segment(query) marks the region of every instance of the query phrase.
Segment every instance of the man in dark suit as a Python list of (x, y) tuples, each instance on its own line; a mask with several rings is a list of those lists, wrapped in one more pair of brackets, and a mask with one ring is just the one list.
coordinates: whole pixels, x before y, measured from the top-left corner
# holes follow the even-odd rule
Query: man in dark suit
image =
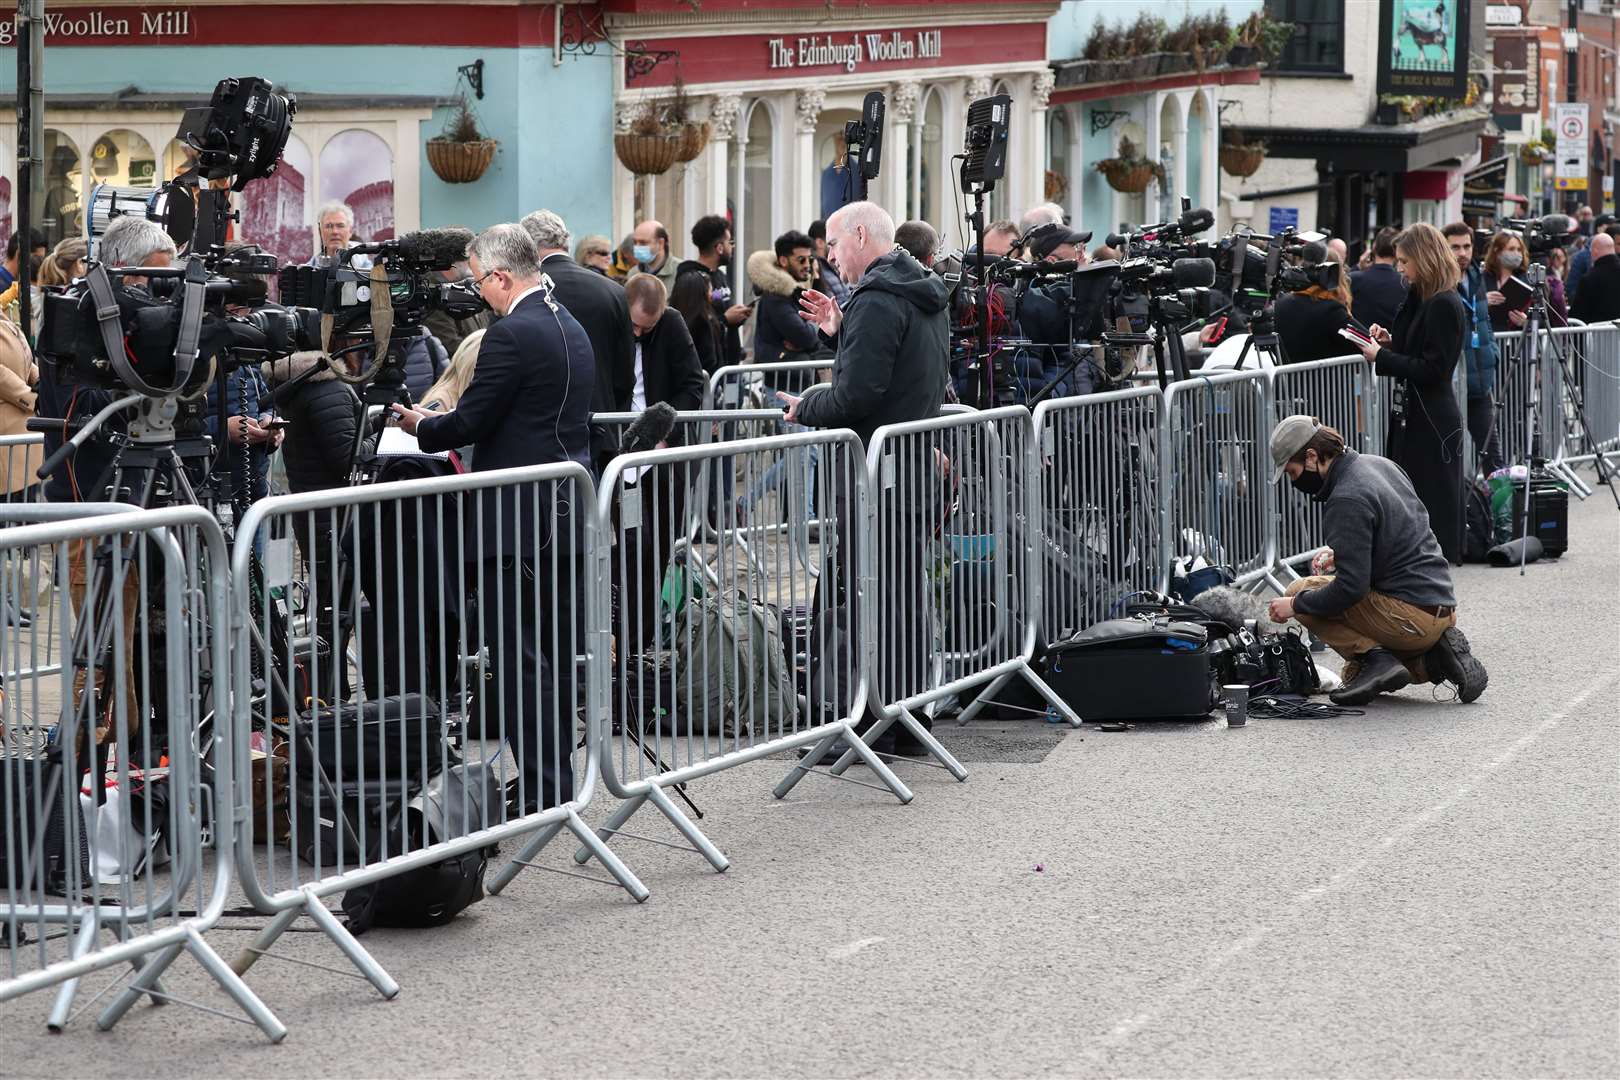
[[(696, 469), (676, 464), (639, 477), (633, 491), (627, 486), (624, 497), (641, 499), (640, 528), (624, 535), (631, 548), (625, 558), (627, 569), (620, 582), (620, 639), (641, 650), (654, 642), (662, 585), (669, 552), (676, 537), (684, 531), (689, 484)], [(700, 408), (705, 387), (704, 373), (683, 316), (668, 305), (664, 284), (654, 275), (639, 275), (627, 281), (624, 287), (636, 339), (634, 357), (631, 411), (638, 412), (662, 402), (681, 412)], [(678, 423), (664, 445), (682, 445), (688, 432)]]
[[(626, 298), (622, 286), (574, 261), (568, 253), (571, 237), (564, 220), (554, 212), (543, 209), (527, 214), (520, 223), (536, 244), (543, 272), (553, 283), (552, 295), (581, 324), (590, 340), (595, 357), (596, 381), (591, 403), (592, 412), (621, 412), (629, 410), (634, 377), (633, 364), (634, 345)], [(597, 475), (618, 449), (616, 434), (611, 430), (594, 425), (591, 434), (592, 457)]]
[[(481, 560), (467, 575), (479, 586), (479, 607), (496, 677), (493, 697), (482, 696), (477, 706), (487, 731), (497, 722), (523, 768), (518, 799), (525, 812), (573, 800), (571, 760), (578, 698), (577, 654), (581, 643), (582, 587), (586, 579), (581, 529), (592, 508), (584, 493), (563, 482), (508, 483), (469, 494), (475, 508), (466, 517), (468, 558)], [(428, 453), (473, 444), (475, 472), (568, 461), (590, 467), (589, 416), (596, 370), (591, 344), (580, 324), (543, 286), (537, 251), (526, 229), (511, 223), (484, 229), (470, 247), (470, 268), (485, 300), (502, 318), (485, 333), (472, 380), (453, 411), (435, 414), (395, 405), (400, 424)]]
[(1378, 231), (1371, 244), (1373, 263), (1368, 269), (1355, 271), (1350, 277), (1352, 303), (1351, 314), (1364, 327), (1375, 325), (1391, 327), (1406, 296), (1407, 286), (1396, 267), (1396, 240), (1401, 230), (1386, 226)]

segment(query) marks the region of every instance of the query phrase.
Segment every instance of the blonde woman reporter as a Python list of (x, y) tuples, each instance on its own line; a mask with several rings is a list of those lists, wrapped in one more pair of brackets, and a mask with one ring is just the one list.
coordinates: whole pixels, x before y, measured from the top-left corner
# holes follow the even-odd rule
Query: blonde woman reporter
[(1464, 425), (1452, 387), (1454, 370), (1469, 339), (1470, 313), (1456, 289), (1461, 272), (1441, 231), (1423, 222), (1405, 229), (1397, 242), (1397, 267), (1410, 286), (1393, 328), (1370, 327), (1374, 341), (1361, 350), (1379, 374), (1392, 379), (1392, 405), (1386, 455), (1402, 467), (1427, 510), (1431, 527), (1448, 562), (1461, 565), (1464, 520), (1462, 455)]

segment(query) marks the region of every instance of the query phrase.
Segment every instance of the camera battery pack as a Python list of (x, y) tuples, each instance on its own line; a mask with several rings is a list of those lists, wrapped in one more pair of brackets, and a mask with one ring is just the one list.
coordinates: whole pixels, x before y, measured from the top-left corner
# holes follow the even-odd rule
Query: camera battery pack
[(1529, 477), (1530, 506), (1528, 528), (1523, 525), (1526, 485), (1523, 481), (1514, 481), (1511, 526), (1513, 539), (1519, 538), (1527, 533), (1540, 541), (1546, 557), (1560, 557), (1568, 547), (1568, 492), (1564, 484), (1546, 471), (1537, 469)]

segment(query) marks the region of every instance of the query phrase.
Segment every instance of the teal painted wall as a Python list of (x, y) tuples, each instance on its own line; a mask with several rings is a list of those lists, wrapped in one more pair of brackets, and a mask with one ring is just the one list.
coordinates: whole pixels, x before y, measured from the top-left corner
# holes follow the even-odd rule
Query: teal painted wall
[[(420, 215), (423, 227), (457, 224), (473, 228), (511, 219), (544, 205), (562, 214), (575, 234), (610, 231), (612, 179), (612, 59), (607, 55), (568, 59), (554, 68), (551, 47), (498, 49), (484, 47), (350, 46), (250, 47), (220, 46), (173, 48), (140, 46), (112, 48), (57, 47), (46, 51), (47, 124), (51, 93), (109, 93), (131, 85), (148, 92), (194, 92), (203, 105), (219, 77), (256, 73), (293, 92), (377, 96), (452, 96), (456, 87), (456, 67), (484, 58), (485, 99), (474, 102), (483, 130), (502, 144), (490, 169), (475, 183), (450, 185), (436, 178), (422, 154)], [(441, 109), (422, 125), (422, 141), (440, 132), (449, 110)], [(15, 65), (0, 64), (0, 91), (15, 92)]]

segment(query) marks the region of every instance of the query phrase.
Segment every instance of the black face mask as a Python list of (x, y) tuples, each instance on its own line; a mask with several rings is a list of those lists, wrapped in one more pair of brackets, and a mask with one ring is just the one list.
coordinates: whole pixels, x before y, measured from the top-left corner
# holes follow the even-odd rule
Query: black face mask
[(1307, 496), (1314, 497), (1320, 493), (1325, 483), (1325, 477), (1318, 471), (1306, 470), (1299, 477), (1290, 479), (1291, 485), (1298, 491)]

